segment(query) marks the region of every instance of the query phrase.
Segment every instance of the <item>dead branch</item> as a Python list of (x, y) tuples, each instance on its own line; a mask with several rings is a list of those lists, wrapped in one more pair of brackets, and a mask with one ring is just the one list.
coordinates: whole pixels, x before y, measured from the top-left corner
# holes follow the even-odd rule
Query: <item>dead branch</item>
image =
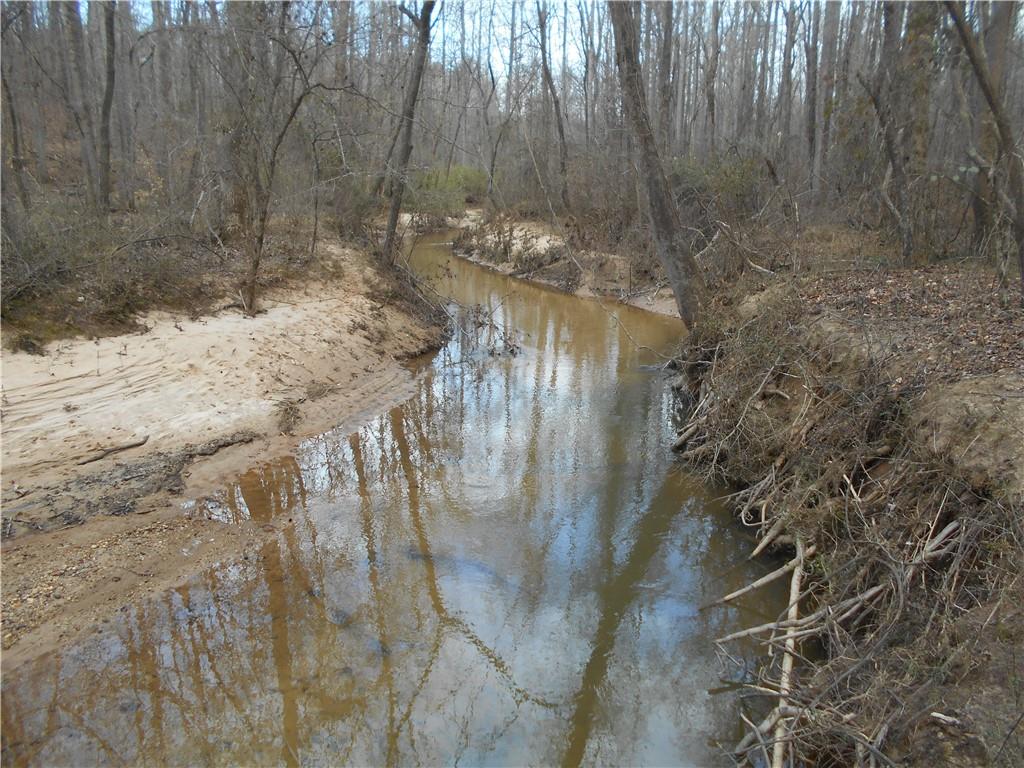
[(93, 455), (77, 462), (78, 465), (83, 465), (95, 462), (103, 459), (110, 455), (134, 448), (140, 447), (144, 445), (148, 442), (149, 436), (147, 435), (140, 440), (104, 449)]

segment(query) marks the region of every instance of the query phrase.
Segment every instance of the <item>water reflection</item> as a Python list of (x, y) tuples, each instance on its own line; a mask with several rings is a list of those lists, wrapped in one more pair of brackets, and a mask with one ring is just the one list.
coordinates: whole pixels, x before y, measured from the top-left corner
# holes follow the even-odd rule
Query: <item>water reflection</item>
[[(710, 639), (736, 627), (737, 609), (698, 613), (697, 606), (755, 576), (728, 516), (701, 487), (673, 468), (667, 450), (671, 406), (653, 354), (635, 346), (669, 349), (679, 333), (678, 323), (623, 308), (582, 301), (511, 281), (450, 259), (446, 248), (430, 239), (412, 255), (415, 268), (436, 275), (438, 289), (466, 303), (482, 305), (496, 325), (468, 324), (428, 366), (415, 397), (352, 434), (331, 431), (305, 441), (294, 456), (267, 461), (194, 510), (226, 521), (292, 519), (255, 559), (222, 564), (191, 584), (129, 609), (113, 627), (70, 649), (4, 674), (3, 755), (4, 764), (494, 764), (706, 764), (723, 762), (710, 740), (730, 737), (731, 700), (709, 693), (722, 682)], [(739, 610), (776, 612), (783, 599), (776, 591)], [(492, 356), (503, 334), (515, 332), (522, 354)]]

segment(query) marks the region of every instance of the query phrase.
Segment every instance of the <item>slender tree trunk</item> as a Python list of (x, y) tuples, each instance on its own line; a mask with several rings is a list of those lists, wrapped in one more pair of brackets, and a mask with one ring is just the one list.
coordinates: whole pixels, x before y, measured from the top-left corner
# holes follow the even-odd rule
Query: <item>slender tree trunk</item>
[(405, 189), (409, 162), (412, 152), (412, 134), (416, 106), (430, 41), (430, 20), (434, 5), (434, 0), (424, 0), (419, 17), (410, 16), (415, 22), (418, 32), (415, 54), (404, 103), (401, 119), (401, 136), (397, 168), (382, 255), (385, 261), (393, 263), (395, 256), (395, 241), (398, 221)]
[[(993, 85), (1001, 99), (1005, 91), (1005, 75), (1009, 44), (1014, 27), (1016, 3), (1004, 2), (991, 4), (987, 22), (982, 21), (984, 48)], [(972, 198), (972, 207), (974, 214), (974, 227), (973, 238), (976, 246), (981, 247), (989, 241), (995, 226), (995, 214), (999, 207), (993, 188), (991, 177), (988, 173), (976, 173)], [(990, 161), (995, 158), (999, 142), (997, 129), (990, 112), (985, 114), (987, 106), (980, 88), (976, 86), (972, 91), (971, 105), (975, 121), (975, 140), (978, 150), (984, 159)]]
[(814, 174), (814, 163), (819, 126), (818, 54), (820, 17), (821, 7), (820, 3), (814, 3), (810, 22), (806, 25), (804, 37), (807, 82), (805, 116), (806, 135), (808, 152), (808, 159), (810, 166), (810, 182), (812, 190), (816, 190), (818, 186), (818, 181)]
[[(883, 7), (884, 32), (882, 49), (874, 84), (861, 81), (871, 98), (882, 135), (885, 152), (888, 157), (892, 180), (892, 196), (891, 209), (897, 222), (901, 237), (903, 262), (908, 265), (911, 261), (914, 247), (913, 227), (907, 197), (907, 180), (904, 160), (893, 103), (897, 88), (898, 64), (902, 20), (895, 2), (884, 2)], [(882, 196), (888, 203), (888, 194), (883, 183)]]
[(836, 1), (826, 3), (821, 61), (822, 69), (820, 81), (821, 101), (821, 115), (816, 127), (818, 131), (815, 146), (813, 174), (818, 191), (823, 194), (826, 188), (823, 182), (826, 172), (834, 103), (834, 94), (837, 65), (837, 50), (841, 2)]
[[(48, 174), (46, 150), (46, 124), (42, 111), (42, 99), (37, 96), (29, 101), (30, 119), (32, 124), (33, 146), (36, 180), (41, 184), (49, 180)], [(30, 6), (27, 11), (28, 19), (23, 29), (24, 43), (25, 48), (30, 50), (34, 48), (39, 36), (38, 19), (36, 9)], [(41, 94), (43, 83), (43, 76), (38, 67), (32, 66), (30, 86), (35, 94)]]
[(721, 9), (719, 0), (712, 0), (711, 7), (711, 20), (709, 40), (709, 49), (706, 55), (705, 89), (707, 106), (706, 117), (708, 125), (709, 154), (712, 158), (716, 158), (716, 82), (720, 50), (719, 29)]
[(783, 57), (782, 70), (782, 78), (780, 98), (781, 125), (780, 132), (780, 163), (784, 169), (784, 173), (789, 173), (788, 165), (792, 124), (793, 81), (792, 72), (794, 61), (794, 51), (799, 22), (798, 10), (794, 0), (790, 0), (786, 13), (786, 34)]
[(10, 123), (7, 132), (10, 138), (11, 152), (11, 166), (14, 173), (16, 189), (24, 211), (28, 212), (32, 205), (26, 179), (23, 151), (23, 138), (19, 111), (10, 88), (8, 75), (5, 67), (1, 75), (3, 95), (7, 106)]
[(667, 155), (670, 149), (670, 132), (672, 112), (672, 90), (671, 75), (672, 71), (673, 15), (673, 0), (669, 0), (657, 6), (659, 11), (661, 31), (659, 42), (658, 66), (659, 122), (659, 137), (660, 150)]
[(115, 51), (115, 6), (113, 0), (102, 3), (105, 35), (105, 85), (101, 113), (99, 135), (99, 204), (102, 210), (109, 211), (111, 191), (111, 112), (114, 99), (116, 66)]
[(561, 186), (560, 191), (561, 204), (564, 213), (569, 213), (571, 209), (569, 199), (567, 166), (568, 162), (568, 152), (561, 106), (550, 68), (547, 47), (547, 11), (538, 1), (537, 6), (541, 59), (543, 78), (553, 104), (559, 143), (559, 170)]
[(638, 3), (608, 2), (615, 42), (616, 62), (625, 110), (639, 144), (641, 169), (646, 184), (648, 213), (657, 257), (664, 268), (674, 293), (680, 316), (687, 328), (692, 330), (698, 321), (704, 284), (688, 239), (683, 235), (679, 212), (663, 169), (647, 108), (637, 49), (637, 33), (634, 9)]
[(936, 2), (927, 0), (911, 4), (907, 24), (903, 78), (907, 90), (905, 107), (908, 111), (909, 123), (908, 129), (903, 132), (909, 177), (912, 181), (926, 172), (929, 138), (930, 93), (933, 76), (934, 50), (934, 37), (941, 15), (941, 6)]
[(512, 107), (512, 96), (515, 89), (516, 81), (516, 43), (517, 25), (516, 21), (517, 15), (517, 3), (513, 2), (511, 5), (511, 18), (509, 30), (509, 54), (508, 73), (506, 85), (505, 104), (505, 112), (510, 114)]

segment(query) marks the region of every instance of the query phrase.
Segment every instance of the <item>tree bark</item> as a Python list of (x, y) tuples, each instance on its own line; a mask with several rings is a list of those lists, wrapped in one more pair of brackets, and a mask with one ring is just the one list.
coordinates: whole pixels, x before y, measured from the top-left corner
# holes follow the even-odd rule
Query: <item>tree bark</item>
[(430, 22), (435, 0), (424, 0), (420, 13), (416, 16), (402, 5), (402, 10), (415, 22), (418, 32), (414, 61), (407, 88), (401, 119), (401, 135), (398, 161), (382, 255), (385, 261), (394, 262), (395, 241), (398, 221), (405, 189), (409, 160), (412, 153), (412, 134), (416, 106), (430, 41)]
[[(1002, 94), (1005, 90), (1005, 75), (1009, 44), (1014, 26), (1016, 3), (992, 3), (989, 11), (987, 23), (982, 19), (984, 48), (993, 86)], [(973, 241), (977, 247), (985, 246), (994, 231), (995, 213), (999, 207), (989, 173), (979, 172), (975, 177), (972, 204), (974, 223)], [(995, 156), (999, 142), (998, 131), (990, 114), (982, 115), (986, 108), (985, 98), (976, 86), (973, 90), (971, 104), (975, 122), (975, 139), (978, 151), (985, 160), (992, 160)]]
[(940, 6), (931, 0), (910, 4), (906, 33), (903, 80), (907, 89), (905, 107), (908, 111), (908, 127), (903, 131), (908, 176), (911, 181), (926, 172), (929, 141), (929, 127), (930, 91), (933, 78), (934, 37), (940, 17)]
[(819, 90), (821, 91), (821, 111), (815, 149), (813, 173), (819, 193), (823, 194), (825, 190), (823, 180), (826, 173), (831, 129), (835, 103), (834, 98), (838, 59), (838, 38), (841, 2), (827, 2), (823, 31), (823, 45), (821, 59), (821, 74)]
[(704, 283), (688, 240), (683, 236), (679, 212), (663, 169), (645, 100), (645, 93), (639, 66), (634, 8), (639, 4), (633, 2), (608, 2), (615, 42), (616, 62), (625, 110), (639, 145), (641, 169), (646, 184), (648, 213), (657, 257), (664, 268), (675, 297), (680, 316), (687, 328), (692, 330), (698, 322)]

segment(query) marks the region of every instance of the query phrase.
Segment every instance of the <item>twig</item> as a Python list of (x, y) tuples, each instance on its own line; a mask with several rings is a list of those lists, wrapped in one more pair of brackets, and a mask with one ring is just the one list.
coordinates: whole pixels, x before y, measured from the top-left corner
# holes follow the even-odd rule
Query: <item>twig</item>
[[(758, 579), (744, 587), (728, 594), (702, 608), (707, 608), (729, 602), (760, 587), (772, 582), (793, 570), (802, 567), (804, 560), (812, 556), (816, 551), (816, 545), (811, 545), (806, 551), (798, 555), (782, 567)], [(801, 546), (798, 539), (798, 551)]]
[(78, 465), (85, 465), (103, 459), (112, 454), (138, 447), (140, 447), (148, 442), (149, 436), (147, 435), (141, 439), (125, 444), (101, 450), (100, 452), (77, 462)]

